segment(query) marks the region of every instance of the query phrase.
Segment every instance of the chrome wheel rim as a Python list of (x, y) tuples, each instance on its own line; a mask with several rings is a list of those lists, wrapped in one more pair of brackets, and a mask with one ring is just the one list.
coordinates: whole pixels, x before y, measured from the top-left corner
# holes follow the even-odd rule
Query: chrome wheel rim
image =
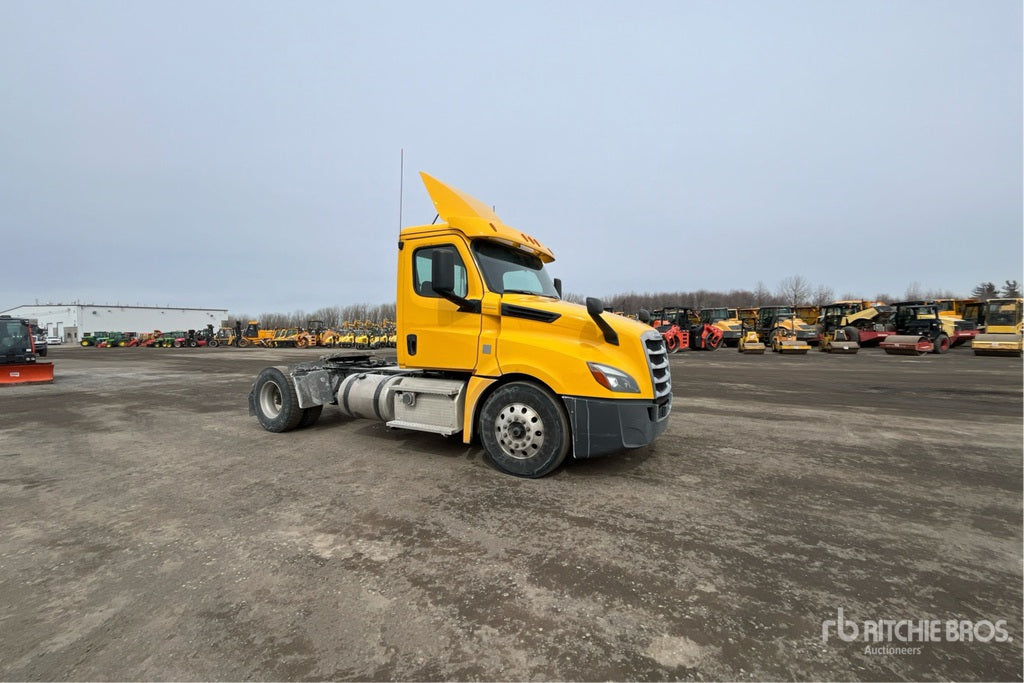
[(280, 389), (276, 383), (272, 382), (266, 382), (261, 388), (259, 394), (259, 399), (261, 411), (265, 416), (272, 419), (276, 418), (280, 414), (282, 406), (282, 395)]
[(496, 439), (503, 453), (508, 456), (520, 460), (525, 460), (535, 456), (540, 450), (544, 443), (544, 424), (539, 414), (531, 406), (521, 403), (513, 403), (504, 407), (495, 418), (494, 425)]

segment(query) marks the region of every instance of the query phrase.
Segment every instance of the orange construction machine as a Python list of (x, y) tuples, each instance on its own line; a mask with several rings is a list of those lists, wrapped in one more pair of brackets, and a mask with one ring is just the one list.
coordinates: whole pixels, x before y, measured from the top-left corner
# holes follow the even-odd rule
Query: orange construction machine
[(14, 318), (5, 315), (0, 317), (0, 384), (12, 385), (17, 384), (50, 383), (54, 381), (53, 363), (38, 361), (30, 321), (22, 318)]

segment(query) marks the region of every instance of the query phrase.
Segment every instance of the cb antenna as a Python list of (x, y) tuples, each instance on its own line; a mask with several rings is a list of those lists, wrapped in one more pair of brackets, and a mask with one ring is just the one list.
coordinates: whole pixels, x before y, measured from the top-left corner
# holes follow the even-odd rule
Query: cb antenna
[(401, 232), (403, 225), (403, 210), (404, 188), (404, 148), (400, 148), (400, 191), (399, 214), (399, 231)]

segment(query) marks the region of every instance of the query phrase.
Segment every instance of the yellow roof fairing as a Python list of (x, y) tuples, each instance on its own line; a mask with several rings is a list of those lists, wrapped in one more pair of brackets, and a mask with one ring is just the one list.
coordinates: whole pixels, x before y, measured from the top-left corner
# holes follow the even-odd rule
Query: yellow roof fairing
[(434, 178), (422, 171), (420, 175), (441, 219), (450, 226), (459, 230), (471, 238), (486, 238), (504, 242), (538, 256), (544, 262), (554, 261), (554, 253), (535, 238), (504, 223), (486, 204), (475, 198)]

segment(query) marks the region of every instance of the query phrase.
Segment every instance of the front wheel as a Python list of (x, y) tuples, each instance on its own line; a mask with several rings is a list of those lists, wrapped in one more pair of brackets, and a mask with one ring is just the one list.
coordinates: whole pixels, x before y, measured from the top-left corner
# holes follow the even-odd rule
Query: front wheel
[(254, 385), (253, 391), (256, 416), (265, 430), (272, 432), (285, 432), (297, 428), (304, 417), (304, 410), (299, 407), (299, 402), (293, 383), (282, 371), (274, 367), (268, 367), (261, 371)]
[(501, 387), (488, 397), (481, 410), (479, 421), (479, 431), (487, 455), (498, 469), (516, 476), (534, 478), (542, 477), (556, 469), (565, 459), (570, 447), (570, 430), (565, 411), (556, 398), (544, 389), (526, 382), (514, 382)]

